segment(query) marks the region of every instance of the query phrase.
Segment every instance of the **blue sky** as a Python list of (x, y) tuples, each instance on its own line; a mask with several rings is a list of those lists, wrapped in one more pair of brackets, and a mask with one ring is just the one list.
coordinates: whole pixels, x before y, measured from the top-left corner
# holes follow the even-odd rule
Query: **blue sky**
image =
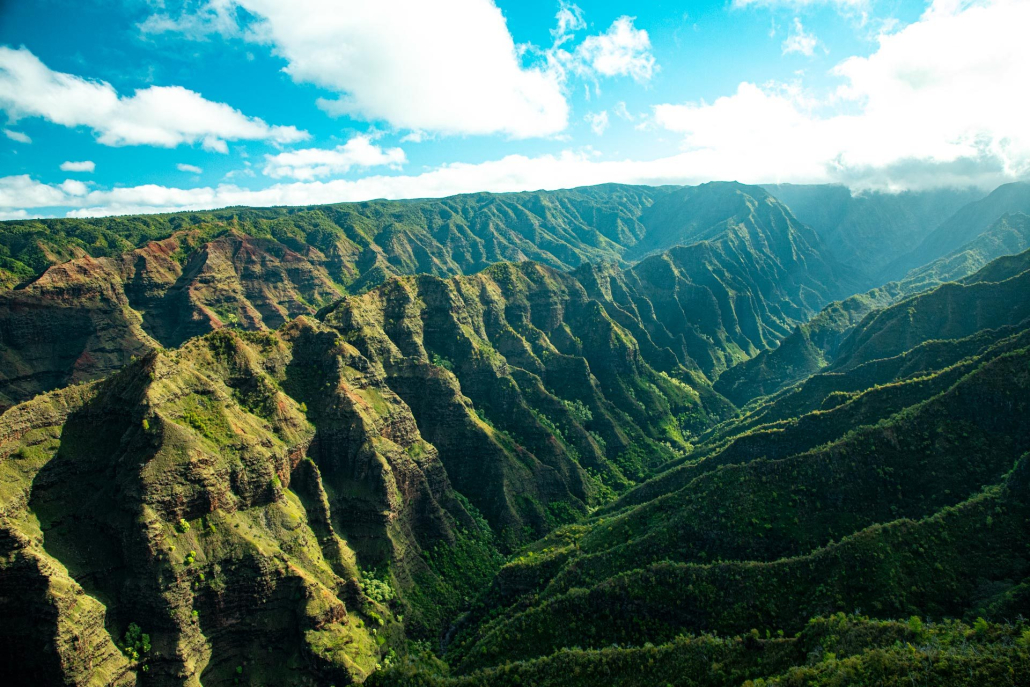
[(1019, 27), (1030, 25), (1030, 4), (1024, 0), (939, 0), (932, 4), (902, 0), (734, 0), (691, 2), (426, 0), (169, 0), (0, 0), (0, 218), (144, 212), (241, 204), (293, 204), (573, 186), (608, 181), (681, 184), (728, 178), (745, 181), (843, 182), (858, 190), (977, 184), (984, 187), (1027, 176), (1030, 162), (1025, 75), (1030, 72), (1030, 51)]

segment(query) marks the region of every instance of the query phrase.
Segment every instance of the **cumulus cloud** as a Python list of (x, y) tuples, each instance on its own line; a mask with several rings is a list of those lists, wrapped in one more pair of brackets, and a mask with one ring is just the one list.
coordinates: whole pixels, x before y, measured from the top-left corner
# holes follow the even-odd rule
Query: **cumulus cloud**
[(502, 133), (518, 138), (555, 134), (567, 126), (568, 106), (562, 90), (561, 74), (544, 67), (524, 67), (504, 17), (492, 0), (455, 0), (445, 3), (430, 3), (419, 0), (353, 0), (343, 12), (334, 0), (295, 0), (289, 4), (274, 0), (238, 0), (238, 4), (258, 19), (249, 28), (249, 36), (272, 47), (273, 52), (286, 60), (285, 72), (298, 82), (312, 83), (340, 94), (338, 98), (320, 100), (320, 106), (329, 113), (387, 122), (395, 127), (451, 134), (479, 134)]
[(15, 176), (0, 177), (0, 209), (6, 210), (17, 209), (27, 209), (57, 206), (67, 204), (68, 194), (58, 186), (47, 185), (34, 180), (28, 175), (17, 175)]
[(9, 139), (21, 143), (29, 144), (33, 141), (27, 134), (14, 130), (8, 129), (4, 129), (4, 135)]
[(193, 174), (201, 174), (203, 171), (203, 169), (197, 166), (189, 164), (183, 163), (177, 163), (176, 168), (180, 171)]
[(95, 163), (91, 161), (65, 161), (60, 166), (61, 171), (91, 173), (95, 171)]
[(290, 143), (306, 139), (310, 135), (291, 126), (270, 126), (259, 118), (247, 116), (226, 104), (207, 100), (197, 93), (178, 86), (164, 87), (154, 86), (137, 91), (130, 97), (120, 96), (110, 84), (51, 70), (26, 48), (16, 49), (0, 46), (0, 106), (14, 122), (27, 117), (41, 117), (56, 124), (71, 127), (85, 126), (93, 130), (100, 143), (113, 146), (148, 145), (171, 148), (179, 145), (200, 143), (205, 149), (225, 153), (228, 140), (267, 140), (279, 143)]
[(62, 183), (59, 187), (62, 191), (72, 197), (79, 197), (84, 196), (89, 192), (89, 187), (83, 182), (76, 180), (68, 179)]
[(609, 125), (609, 119), (607, 111), (602, 111), (598, 113), (588, 113), (585, 118), (594, 133), (599, 136), (602, 135)]
[(437, 134), (505, 134), (514, 138), (553, 136), (568, 127), (569, 107), (566, 95), (570, 78), (626, 76), (646, 82), (657, 69), (646, 31), (635, 28), (631, 17), (619, 17), (604, 34), (587, 37), (574, 48), (575, 32), (586, 28), (583, 11), (572, 3), (561, 1), (552, 33), (553, 44), (545, 50), (528, 44), (516, 45), (494, 0), (451, 0), (445, 3), (430, 3), (423, 0), (350, 0), (342, 12), (338, 0), (209, 0), (175, 18), (162, 13), (148, 19), (140, 28), (149, 33), (175, 31), (192, 38), (218, 33), (268, 45), (273, 53), (286, 60), (285, 72), (297, 83), (312, 83), (339, 95), (317, 101), (326, 113), (384, 122), (397, 129)]
[(266, 156), (266, 164), (263, 170), (265, 175), (275, 178), (289, 177), (300, 180), (306, 180), (347, 172), (354, 168), (369, 168), (379, 166), (398, 168), (406, 162), (405, 152), (399, 148), (384, 149), (374, 144), (368, 136), (355, 136), (346, 143), (333, 149), (312, 148)]
[(961, 2), (950, 0), (935, 3), (917, 22), (893, 33), (880, 35), (878, 49), (868, 57), (850, 57), (832, 70), (844, 83), (829, 97), (813, 100), (797, 88), (742, 83), (735, 94), (709, 102), (656, 106), (655, 120), (667, 129), (684, 134), (684, 148), (696, 154), (717, 152), (753, 176), (755, 170), (778, 171), (773, 178), (833, 179), (859, 187), (895, 188), (966, 183), (987, 186), (1030, 175), (1030, 131), (1025, 124), (1025, 114), (1030, 108), (1030, 94), (1024, 84), (1030, 69), (1030, 45), (1022, 34), (1030, 22), (1030, 3), (1008, 0)]
[(787, 37), (782, 44), (782, 52), (784, 55), (791, 54), (800, 54), (805, 56), (812, 57), (819, 42), (815, 36), (806, 32), (799, 18), (795, 17), (793, 22), (793, 26)]
[(647, 31), (635, 28), (633, 17), (623, 16), (615, 21), (605, 33), (587, 37), (577, 48), (575, 54), (580, 64), (588, 66), (594, 73), (604, 76), (630, 76), (638, 82), (650, 81), (656, 69), (656, 60), (650, 51), (651, 45)]

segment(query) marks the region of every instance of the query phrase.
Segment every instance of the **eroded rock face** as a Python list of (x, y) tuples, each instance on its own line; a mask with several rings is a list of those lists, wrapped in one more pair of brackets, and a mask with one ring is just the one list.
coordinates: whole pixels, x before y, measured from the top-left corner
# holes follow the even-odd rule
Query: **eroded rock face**
[(325, 259), (309, 248), (303, 256), (272, 240), (228, 235), (205, 244), (182, 263), (190, 237), (184, 233), (113, 258), (81, 257), (48, 269), (43, 275), (23, 288), (0, 293), (0, 409), (47, 390), (108, 375), (151, 349), (181, 345), (186, 339), (229, 325), (255, 330), (275, 329), (288, 319), (314, 312), (317, 307), (341, 295), (321, 265)]
[[(423, 440), (408, 409), (364, 358), (333, 331), (302, 317), (275, 334), (212, 333), (171, 352), (151, 352), (104, 382), (54, 392), (7, 411), (0, 422), (4, 498), (0, 512), (0, 585), (5, 619), (0, 644), (11, 654), (15, 683), (131, 684), (143, 674), (148, 684), (220, 684), (240, 675), (261, 683), (360, 682), (405, 632), (394, 615), (406, 616), (411, 634), (432, 637), (467, 589), (497, 568), (491, 538), (453, 492), (434, 448)], [(148, 634), (153, 648), (136, 658), (118, 647), (131, 622)], [(422, 555), (441, 548), (457, 552), (476, 567), (457, 577), (449, 561)], [(371, 583), (362, 570), (380, 569), (381, 582)]]
[[(530, 263), (498, 265), (472, 276), (443, 280), (429, 276), (393, 280), (362, 296), (345, 299), (325, 313), (325, 322), (353, 344), (410, 408), (421, 433), (438, 451), (452, 483), (480, 509), (509, 548), (578, 516), (612, 488), (619, 489), (642, 478), (688, 444), (678, 419), (682, 415), (719, 416), (720, 406), (706, 403), (687, 382), (695, 381), (668, 351), (651, 356), (669, 372), (654, 369), (629, 331), (609, 316), (604, 305), (590, 296), (573, 275)], [(649, 350), (659, 350), (648, 340)]]
[[(59, 220), (17, 224), (12, 235), (0, 223), (0, 243), (17, 236), (34, 237), (35, 248), (18, 247), (13, 253), (45, 270), (19, 288), (0, 290), (0, 409), (69, 383), (105, 376), (157, 344), (175, 348), (191, 337), (226, 326), (252, 330), (270, 330), (299, 315), (310, 314), (344, 294), (366, 291), (398, 275), (429, 274), (440, 278), (477, 272), (501, 261), (531, 261), (561, 270), (651, 256), (615, 279), (621, 284), (600, 301), (613, 319), (639, 339), (642, 332), (676, 357), (675, 365), (691, 365), (711, 380), (728, 367), (773, 345), (830, 299), (852, 293), (852, 278), (824, 253), (817, 237), (763, 189), (734, 183), (716, 183), (688, 188), (656, 188), (609, 185), (567, 191), (512, 194), (474, 194), (431, 201), (360, 203), (312, 208), (234, 209), (153, 217)], [(105, 257), (91, 257), (82, 237), (99, 233), (106, 236)], [(132, 246), (125, 235), (143, 245), (116, 256), (110, 245)], [(170, 235), (167, 239), (142, 244), (141, 237)], [(590, 275), (579, 275), (588, 291)]]

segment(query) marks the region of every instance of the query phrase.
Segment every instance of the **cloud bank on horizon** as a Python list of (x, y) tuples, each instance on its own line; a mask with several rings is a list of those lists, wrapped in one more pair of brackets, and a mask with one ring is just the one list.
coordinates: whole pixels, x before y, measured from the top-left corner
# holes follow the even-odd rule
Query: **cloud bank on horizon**
[[(251, 114), (252, 108), (205, 97), (190, 84), (149, 85), (127, 92), (83, 70), (81, 75), (52, 68), (28, 46), (0, 46), (0, 125), (15, 153), (40, 144), (41, 132), (71, 130), (81, 141), (83, 159), (94, 149), (136, 147), (186, 150), (236, 164), (215, 183), (184, 187), (171, 180), (212, 173), (210, 163), (167, 165), (169, 183), (97, 182), (104, 163), (64, 161), (60, 171), (91, 174), (84, 179), (45, 179), (51, 169), (0, 176), (0, 219), (53, 215), (85, 216), (215, 208), (230, 205), (299, 205), (379, 198), (430, 197), (466, 192), (558, 188), (609, 182), (661, 184), (733, 179), (745, 182), (845, 183), (855, 190), (901, 190), (948, 186), (989, 187), (1030, 176), (1030, 130), (1025, 123), (1030, 97), (1024, 83), (1030, 71), (1030, 0), (935, 0), (907, 24), (873, 20), (873, 0), (790, 1), (738, 0), (719, 12), (752, 14), (786, 7), (791, 16), (772, 45), (785, 62), (783, 79), (740, 79), (736, 87), (710, 100), (662, 98), (691, 73), (678, 63), (665, 30), (660, 43), (641, 18), (621, 13), (605, 26), (589, 26), (585, 10), (564, 1), (557, 4), (541, 45), (516, 42), (505, 13), (493, 0), (458, 0), (439, 7), (415, 0), (298, 0), (288, 5), (273, 0), (208, 0), (150, 14), (133, 27), (145, 38), (226, 46), (224, 50), (267, 51), (282, 67), (272, 78), (287, 79), (318, 128)], [(801, 15), (808, 10), (832, 14), (853, 31), (871, 33), (867, 53), (833, 59), (824, 75), (796, 67), (832, 53)], [(646, 157), (619, 152), (649, 146), (665, 153)], [(259, 161), (250, 161), (244, 144), (264, 147)], [(431, 146), (434, 156), (416, 155), (420, 146)], [(618, 147), (603, 149), (618, 129)], [(627, 92), (632, 101), (604, 102)], [(451, 156), (472, 149), (472, 160)]]

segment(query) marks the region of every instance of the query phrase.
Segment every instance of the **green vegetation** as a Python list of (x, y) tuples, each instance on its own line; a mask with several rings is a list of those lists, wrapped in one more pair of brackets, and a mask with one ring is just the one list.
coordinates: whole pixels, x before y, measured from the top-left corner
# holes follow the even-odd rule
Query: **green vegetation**
[(124, 635), (121, 645), (122, 650), (129, 659), (136, 662), (144, 662), (151, 649), (150, 635), (142, 632), (140, 627), (135, 623), (130, 623)]
[[(0, 661), (15, 668), (15, 684), (350, 684), (472, 687), (478, 685), (808, 685), (1023, 684), (1030, 675), (1030, 408), (1030, 251), (981, 264), (992, 251), (1020, 246), (1026, 217), (1011, 213), (957, 253), (910, 277), (914, 293), (902, 282), (819, 309), (858, 283), (822, 245), (821, 232), (845, 250), (847, 226), (874, 233), (873, 219), (897, 212), (897, 241), (867, 253), (881, 263), (915, 241), (916, 226), (948, 211), (917, 197), (851, 199), (814, 232), (763, 190), (730, 183), (683, 189), (625, 187), (292, 209), (238, 210), (160, 216), (134, 234), (133, 219), (87, 222), (7, 224), (9, 275), (35, 270), (32, 256), (96, 251), (97, 259), (58, 267), (0, 298), (3, 331), (69, 330), (52, 357), (27, 339), (5, 349), (0, 364), (11, 400), (57, 386), (0, 414)], [(824, 192), (792, 190), (815, 214)], [(504, 263), (504, 250), (530, 255), (538, 262)], [(980, 265), (960, 282), (929, 287)], [(67, 386), (74, 373), (100, 381)]]
[(459, 676), (446, 675), (426, 654), (412, 651), (401, 663), (371, 677), (370, 687), (497, 687), (533, 685), (540, 687), (589, 687), (600, 684), (616, 687), (649, 687), (653, 685), (704, 685), (712, 687), (768, 687), (774, 685), (877, 685), (946, 684), (950, 685), (1021, 684), (1030, 678), (1030, 633), (1023, 624), (984, 624), (982, 631), (958, 621), (920, 624), (873, 620), (866, 616), (840, 614), (812, 619), (795, 635), (754, 630), (736, 636), (684, 635), (663, 644), (589, 650), (576, 648), (565, 649), (545, 658), (513, 662)]
[[(508, 260), (531, 260), (554, 270), (578, 269), (574, 298), (586, 291), (663, 372), (672, 373), (681, 365), (712, 380), (719, 372), (775, 344), (829, 300), (851, 294), (855, 286), (820, 249), (815, 235), (763, 189), (732, 183), (713, 183), (691, 188), (606, 185), (565, 191), (470, 195), (427, 201), (386, 201), (300, 208), (243, 208), (140, 217), (0, 222), (0, 246), (5, 246), (12, 270), (0, 269), (0, 320), (11, 322), (0, 355), (0, 409), (66, 384), (105, 377), (159, 345), (171, 348), (214, 329), (272, 330), (295, 318), (324, 311), (345, 294), (361, 294), (397, 276), (421, 274), (442, 278), (473, 274)], [(573, 354), (587, 339), (569, 331), (561, 353)], [(444, 347), (430, 349), (442, 365), (464, 363)], [(740, 261), (740, 245), (750, 246), (760, 254), (756, 260)], [(644, 260), (630, 270), (628, 261), (678, 246), (692, 244)], [(405, 322), (399, 311), (375, 324), (384, 327)], [(31, 272), (37, 278), (17, 289), (6, 288)], [(483, 356), (506, 350), (481, 347)]]

